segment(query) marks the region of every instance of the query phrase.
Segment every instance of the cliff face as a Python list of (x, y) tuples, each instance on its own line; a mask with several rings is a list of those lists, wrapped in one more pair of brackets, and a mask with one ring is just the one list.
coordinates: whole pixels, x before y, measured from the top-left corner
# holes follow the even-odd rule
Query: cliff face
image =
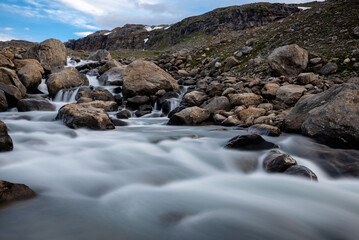
[(240, 30), (251, 27), (261, 26), (287, 17), (292, 14), (301, 11), (294, 5), (260, 3), (240, 6), (235, 6), (217, 9), (199, 16), (191, 17), (183, 20), (175, 24), (170, 27), (166, 26), (162, 26), (154, 28), (150, 28), (143, 25), (137, 25), (129, 24), (111, 31), (99, 31), (84, 38), (76, 40), (71, 40), (64, 45), (69, 48), (76, 50), (85, 50), (92, 51), (103, 48), (108, 50), (125, 49), (151, 49), (176, 44), (184, 37), (192, 34), (199, 33), (211, 34), (218, 30)]

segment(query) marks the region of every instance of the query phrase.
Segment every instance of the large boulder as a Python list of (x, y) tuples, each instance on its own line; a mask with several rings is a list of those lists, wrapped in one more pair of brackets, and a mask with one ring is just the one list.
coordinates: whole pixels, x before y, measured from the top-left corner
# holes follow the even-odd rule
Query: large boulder
[(88, 56), (88, 60), (103, 62), (104, 61), (110, 60), (112, 59), (111, 55), (108, 51), (104, 49), (100, 49), (95, 52), (91, 53), (89, 57)]
[(168, 125), (189, 125), (191, 126), (200, 124), (207, 120), (210, 116), (210, 112), (208, 110), (200, 108), (195, 106), (196, 107), (193, 107), (187, 108), (177, 113), (173, 114), (168, 123)]
[(43, 73), (44, 75), (44, 70), (40, 63), (37, 60), (33, 59), (26, 59), (22, 60), (17, 60), (13, 61), (15, 62), (17, 74), (20, 80), (27, 89), (28, 92), (32, 92), (36, 93), (38, 87), (41, 83)]
[(5, 181), (0, 181), (0, 202), (16, 201), (28, 199), (35, 197), (37, 194), (31, 189), (27, 186), (23, 184), (18, 184), (12, 183)]
[(87, 108), (91, 107), (93, 108), (97, 108), (105, 110), (107, 112), (113, 112), (118, 110), (118, 106), (116, 102), (112, 101), (104, 101), (96, 100), (94, 101), (93, 101), (85, 103), (81, 103), (81, 106)]
[(7, 102), (10, 106), (16, 106), (17, 101), (21, 99), (25, 96), (26, 92), (26, 88), (25, 87), (21, 82), (16, 74), (17, 73), (13, 70), (1, 67), (0, 68), (0, 89), (4, 92), (6, 96)]
[(54, 111), (56, 110), (56, 106), (50, 103), (47, 99), (41, 98), (27, 98), (25, 99), (20, 99), (22, 100), (18, 101), (17, 106), (19, 112), (36, 111)]
[(103, 84), (106, 85), (113, 85), (120, 86), (123, 84), (126, 67), (122, 66), (118, 66), (120, 67), (115, 67), (110, 69), (100, 76), (98, 80)]
[(65, 89), (69, 89), (83, 85), (86, 81), (83, 76), (81, 76), (77, 69), (73, 67), (68, 67), (70, 68), (66, 68), (59, 72), (51, 74), (46, 82), (49, 92), (51, 96), (56, 96), (56, 95), (60, 90)]
[(89, 87), (81, 87), (76, 95), (75, 99), (78, 100), (82, 98), (88, 98), (92, 100), (93, 101), (97, 100), (106, 101), (115, 101), (115, 99), (112, 93), (108, 90), (101, 87), (96, 87), (98, 88), (93, 89)]
[(142, 60), (137, 60), (128, 65), (127, 67), (123, 85), (123, 92), (124, 96), (129, 97), (139, 95), (154, 95), (158, 90), (172, 91), (179, 92), (179, 86), (175, 79), (172, 78), (171, 75), (166, 72), (156, 65), (154, 63)]
[(10, 151), (13, 150), (13, 143), (11, 138), (8, 134), (8, 129), (5, 123), (1, 121), (0, 122), (0, 152), (6, 151)]
[(263, 139), (260, 135), (256, 134), (253, 134), (249, 135), (240, 135), (229, 140), (226, 145), (225, 148), (231, 149), (244, 150), (250, 150), (248, 151), (257, 150), (266, 150), (275, 148), (279, 148), (276, 144), (269, 142)]
[(123, 67), (123, 65), (119, 62), (114, 59), (112, 59), (110, 60), (101, 67), (99, 68), (98, 73), (101, 75), (106, 72), (112, 68), (119, 67)]
[(336, 146), (346, 148), (352, 148), (359, 149), (359, 92), (359, 83), (348, 83), (333, 87), (326, 91), (300, 100), (286, 117), (284, 123), (284, 127), (285, 131), (294, 132), (301, 132), (306, 135), (314, 138), (321, 142), (332, 146)]
[(308, 52), (304, 49), (300, 48), (298, 45), (295, 44), (291, 45), (287, 45), (276, 49), (272, 52), (268, 58), (268, 63), (271, 69), (275, 75), (296, 76), (302, 72), (307, 67), (308, 61)]
[(66, 65), (67, 61), (67, 57), (65, 45), (60, 41), (55, 39), (48, 39), (35, 46), (31, 48), (24, 54), (24, 58), (30, 59), (34, 59), (38, 60), (44, 69), (49, 72), (56, 69), (60, 68)]
[(12, 63), (11, 59), (8, 58), (2, 54), (0, 54), (0, 67), (10, 68), (14, 68), (15, 66), (13, 62)]
[(192, 91), (190, 92), (185, 94), (182, 100), (181, 104), (191, 107), (192, 106), (199, 106), (205, 101), (209, 98), (208, 97), (206, 94), (206, 93), (198, 91)]
[(294, 85), (288, 84), (290, 85), (286, 85), (279, 88), (276, 95), (276, 99), (279, 101), (284, 103), (288, 105), (292, 105), (296, 103), (302, 96), (306, 89), (304, 86)]
[(210, 113), (213, 114), (218, 111), (221, 110), (228, 111), (231, 109), (231, 105), (229, 102), (228, 98), (224, 96), (220, 96), (222, 97), (215, 97), (210, 100), (203, 108), (209, 110)]
[(97, 108), (90, 106), (85, 106), (82, 104), (67, 104), (60, 109), (56, 118), (62, 120), (68, 127), (73, 128), (87, 128), (95, 130), (105, 130), (114, 129), (115, 127), (105, 110)]

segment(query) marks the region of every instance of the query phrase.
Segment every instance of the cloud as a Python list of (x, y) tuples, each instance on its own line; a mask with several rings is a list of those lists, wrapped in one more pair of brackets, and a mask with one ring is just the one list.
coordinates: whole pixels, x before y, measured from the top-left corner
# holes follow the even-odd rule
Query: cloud
[(30, 31), (30, 28), (29, 27), (25, 27), (24, 30), (29, 31)]
[(80, 37), (85, 37), (91, 34), (93, 34), (93, 32), (75, 32), (74, 34)]
[(0, 41), (9, 41), (15, 39), (14, 37), (7, 34), (1, 33), (0, 34)]
[(4, 30), (7, 31), (12, 31), (14, 29), (10, 27), (5, 27)]

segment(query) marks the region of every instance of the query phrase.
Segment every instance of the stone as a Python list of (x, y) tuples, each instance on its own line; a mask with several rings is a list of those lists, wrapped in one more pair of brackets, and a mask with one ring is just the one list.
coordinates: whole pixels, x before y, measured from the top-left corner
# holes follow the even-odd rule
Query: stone
[(253, 48), (249, 46), (244, 46), (246, 47), (242, 48), (241, 52), (243, 55), (247, 55), (251, 53), (253, 49)]
[(14, 60), (16, 67), (17, 74), (20, 80), (26, 88), (28, 92), (36, 93), (37, 91), (38, 86), (40, 85), (42, 80), (42, 76), (45, 72), (43, 68), (39, 62), (37, 60), (33, 59), (25, 59), (21, 60)]
[(150, 101), (150, 97), (146, 96), (134, 96), (136, 97), (128, 98), (127, 101), (127, 106), (128, 106), (132, 108), (137, 109), (139, 106), (149, 102)]
[(66, 65), (67, 63), (67, 57), (65, 45), (59, 40), (53, 39), (48, 39), (35, 46), (31, 48), (24, 54), (24, 58), (27, 59), (34, 59), (38, 60), (44, 69), (45, 71), (49, 72), (56, 69), (60, 68)]
[(123, 67), (123, 65), (114, 59), (111, 59), (102, 66), (99, 68), (98, 73), (101, 75), (108, 71), (109, 70), (116, 67)]
[(190, 107), (183, 110), (174, 114), (173, 114), (168, 123), (168, 125), (187, 125), (192, 126), (200, 124), (207, 120), (210, 116), (210, 112), (206, 109), (204, 109), (194, 106), (196, 107)]
[(265, 150), (276, 148), (279, 148), (276, 144), (269, 142), (263, 139), (260, 135), (256, 134), (253, 134), (249, 135), (240, 135), (229, 140), (226, 145), (225, 148), (231, 149), (244, 150), (248, 151)]
[(254, 105), (256, 106), (262, 103), (263, 100), (262, 97), (253, 93), (243, 93), (239, 94), (233, 94), (230, 98), (230, 104), (233, 106), (243, 106), (241, 105), (249, 106)]
[(105, 85), (109, 85), (122, 86), (123, 84), (126, 67), (122, 66), (118, 67), (114, 67), (110, 69), (103, 74), (98, 78), (99, 82), (100, 82)]
[(318, 76), (316, 74), (312, 73), (302, 73), (298, 75), (297, 82), (302, 85), (306, 85), (314, 82), (317, 80), (318, 80)]
[(243, 121), (246, 121), (248, 118), (255, 119), (261, 116), (265, 115), (266, 111), (262, 108), (258, 108), (250, 107), (250, 108), (242, 110), (239, 114), (239, 119)]
[(185, 77), (189, 75), (190, 74), (186, 71), (182, 69), (180, 70), (178, 70), (178, 74), (183, 77)]
[(281, 133), (280, 129), (277, 127), (265, 124), (256, 124), (252, 126), (247, 130), (251, 133), (276, 137), (280, 135)]
[(302, 96), (306, 89), (304, 86), (293, 85), (289, 84), (290, 85), (286, 85), (279, 88), (276, 95), (276, 99), (288, 105), (292, 105), (296, 103)]
[(154, 63), (142, 60), (136, 60), (127, 66), (126, 73), (124, 78), (123, 87), (123, 93), (125, 97), (130, 97), (138, 95), (154, 95), (158, 91), (162, 89), (166, 90), (166, 92), (173, 91), (178, 93), (180, 89), (178, 84), (175, 79), (172, 78), (172, 76), (160, 68), (156, 65)]
[(268, 153), (267, 153), (263, 160), (263, 167), (267, 172), (276, 173), (281, 173), (287, 170), (288, 168), (297, 164), (296, 160), (287, 154), (285, 154), (277, 150), (272, 150)]
[(299, 74), (306, 69), (308, 62), (308, 52), (304, 49), (300, 48), (298, 45), (295, 44), (291, 45), (287, 45), (276, 49), (272, 52), (268, 58), (268, 63), (270, 67), (274, 74), (278, 76), (282, 75), (295, 77)]
[(320, 70), (320, 74), (323, 75), (327, 75), (332, 74), (337, 72), (338, 68), (337, 64), (335, 63), (327, 63), (327, 64), (323, 66)]
[(97, 108), (105, 110), (107, 112), (114, 112), (118, 110), (118, 106), (116, 102), (112, 101), (106, 101), (97, 100), (89, 102), (81, 103), (81, 107), (82, 106), (86, 108)]
[(264, 103), (260, 104), (256, 107), (261, 108), (262, 108), (266, 110), (266, 112), (273, 110), (274, 106), (273, 108), (273, 104), (269, 103)]
[(97, 100), (106, 101), (115, 101), (115, 99), (111, 92), (101, 87), (96, 87), (98, 88), (93, 89), (89, 87), (80, 87), (77, 94), (76, 93), (75, 99), (77, 100), (81, 98), (89, 98), (93, 101)]
[(220, 114), (215, 114), (213, 118), (213, 119), (216, 124), (220, 124), (227, 119), (226, 117)]
[(222, 110), (229, 111), (231, 108), (231, 106), (227, 97), (223, 96), (219, 96), (221, 97), (215, 97), (210, 100), (203, 108), (208, 110), (211, 114), (213, 114), (217, 111)]
[(233, 56), (229, 57), (225, 60), (225, 62), (224, 71), (226, 72), (230, 70), (232, 70), (230, 69), (236, 66), (239, 65), (239, 61)]
[(222, 121), (221, 125), (226, 126), (235, 126), (240, 124), (241, 122), (238, 118), (237, 116), (230, 116), (227, 118), (223, 121)]
[(261, 91), (262, 96), (265, 98), (270, 99), (274, 99), (276, 96), (277, 92), (280, 87), (281, 86), (275, 83), (268, 83), (266, 84), (265, 84)]
[(353, 33), (354, 37), (359, 38), (359, 26), (356, 26), (353, 31)]
[(11, 151), (13, 150), (13, 143), (11, 138), (8, 134), (8, 129), (6, 125), (3, 121), (0, 120), (0, 152)]
[(3, 90), (0, 90), (0, 112), (4, 112), (7, 111), (9, 106), (8, 105), (5, 93)]
[(320, 62), (323, 60), (319, 57), (315, 58), (310, 59), (310, 61), (309, 61), (312, 65), (316, 65), (320, 63)]
[(107, 61), (112, 59), (111, 55), (108, 51), (103, 49), (100, 49), (95, 52), (91, 53), (89, 57), (88, 56), (88, 60), (96, 61), (100, 62)]
[(82, 104), (67, 104), (60, 109), (56, 118), (62, 120), (68, 127), (76, 129), (77, 128), (88, 128), (94, 130), (110, 130), (115, 128), (114, 124), (113, 124), (105, 110), (99, 108), (95, 108), (91, 106), (85, 106)]
[(0, 203), (2, 202), (6, 202), (24, 200), (32, 198), (36, 196), (37, 194), (31, 189), (27, 186), (23, 184), (18, 184), (12, 183), (5, 181), (0, 181)]
[(77, 69), (73, 67), (68, 67), (70, 68), (66, 68), (59, 72), (51, 74), (47, 80), (46, 82), (49, 92), (51, 96), (56, 96), (56, 95), (60, 90), (69, 89), (81, 86), (85, 83), (84, 79), (80, 76), (80, 74)]
[(123, 121), (119, 119), (117, 119), (111, 118), (111, 120), (115, 126), (128, 126), (129, 124), (124, 121)]
[(22, 99), (18, 101), (17, 106), (19, 112), (36, 111), (54, 111), (56, 110), (56, 106), (50, 103), (47, 99), (41, 98), (25, 98), (27, 99)]
[(16, 106), (18, 100), (22, 99), (25, 95), (26, 93), (26, 89), (24, 85), (21, 82), (16, 74), (17, 73), (13, 70), (1, 67), (0, 68), (0, 89), (4, 92), (9, 106)]
[(10, 68), (14, 68), (15, 66), (13, 62), (12, 63), (11, 59), (8, 58), (2, 54), (0, 54), (0, 67)]
[(316, 175), (313, 171), (308, 168), (304, 166), (298, 165), (294, 165), (288, 168), (288, 169), (284, 171), (284, 174), (301, 177), (307, 178), (313, 181), (317, 181), (318, 179)]
[(132, 115), (130, 111), (126, 109), (122, 109), (124, 110), (119, 111), (116, 115), (117, 118), (122, 119), (126, 119), (131, 118)]

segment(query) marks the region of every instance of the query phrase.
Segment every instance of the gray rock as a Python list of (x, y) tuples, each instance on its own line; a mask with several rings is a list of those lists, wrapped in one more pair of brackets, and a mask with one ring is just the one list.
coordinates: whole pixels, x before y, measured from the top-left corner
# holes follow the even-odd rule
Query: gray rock
[(26, 99), (20, 99), (22, 100), (18, 101), (17, 106), (19, 112), (36, 111), (54, 111), (56, 110), (56, 106), (50, 103), (47, 99), (41, 98), (28, 98)]
[(5, 181), (0, 181), (0, 203), (14, 201), (24, 200), (32, 198), (36, 196), (37, 194), (31, 189), (27, 186), (23, 184), (18, 184), (12, 183)]
[(327, 64), (320, 69), (320, 74), (323, 75), (327, 75), (332, 74), (337, 72), (338, 68), (337, 64), (333, 63), (329, 63)]
[(284, 174), (301, 177), (307, 178), (313, 181), (317, 181), (318, 179), (316, 175), (313, 171), (308, 168), (304, 166), (299, 165), (295, 165), (288, 168), (288, 169), (284, 171)]
[(126, 109), (122, 109), (124, 110), (119, 111), (116, 115), (117, 118), (122, 119), (127, 119), (132, 117), (130, 116), (132, 116), (130, 111)]
[(255, 151), (256, 150), (265, 150), (269, 149), (278, 148), (276, 144), (269, 142), (263, 139), (260, 135), (256, 134), (251, 134), (253, 135), (240, 135), (229, 140), (225, 147), (226, 148), (231, 149)]
[(89, 57), (88, 56), (88, 60), (103, 62), (104, 61), (111, 60), (112, 58), (110, 54), (107, 50), (101, 49), (95, 52), (91, 53)]
[(174, 114), (170, 119), (168, 123), (168, 125), (198, 125), (202, 123), (207, 120), (210, 116), (210, 112), (206, 109), (203, 109), (198, 107), (191, 107), (183, 110), (179, 112)]
[(5, 123), (1, 121), (0, 122), (0, 152), (8, 151), (12, 151), (13, 149), (13, 143), (11, 138), (8, 134), (8, 129)]
[(287, 154), (285, 154), (277, 150), (272, 150), (264, 157), (263, 161), (263, 165), (264, 169), (268, 172), (277, 173), (281, 173), (285, 171), (290, 167), (297, 164), (296, 160)]
[(222, 110), (223, 110), (227, 111), (231, 109), (231, 106), (227, 97), (223, 96), (219, 97), (215, 97), (210, 100), (209, 103), (202, 107), (205, 109), (209, 110), (210, 113), (213, 114), (217, 111)]
[(184, 95), (182, 102), (183, 105), (191, 107), (192, 106), (201, 106), (203, 102), (207, 100), (208, 98), (208, 97), (204, 92), (196, 91), (192, 91)]
[(298, 83), (302, 85), (306, 85), (314, 82), (318, 79), (318, 76), (313, 73), (303, 73), (299, 74), (299, 75), (297, 79)]
[(277, 92), (276, 97), (277, 100), (282, 102), (288, 105), (292, 105), (296, 103), (302, 96), (306, 89), (304, 86), (292, 85), (286, 85), (281, 87), (280, 87)]
[(356, 38), (359, 38), (359, 26), (358, 26), (354, 28), (353, 33)]
[(100, 82), (105, 85), (109, 85), (122, 86), (123, 84), (125, 72), (126, 68), (122, 66), (118, 67), (114, 67), (110, 69), (103, 74), (98, 78), (99, 82)]

